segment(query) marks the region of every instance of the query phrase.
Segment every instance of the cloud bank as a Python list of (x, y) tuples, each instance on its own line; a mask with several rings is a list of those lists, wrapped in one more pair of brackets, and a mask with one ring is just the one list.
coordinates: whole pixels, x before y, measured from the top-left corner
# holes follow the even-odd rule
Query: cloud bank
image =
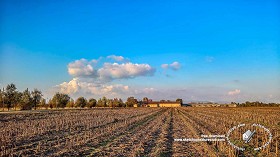
[(134, 78), (140, 76), (151, 76), (155, 73), (155, 69), (153, 68), (148, 64), (142, 64), (124, 63), (120, 64), (116, 63), (104, 63), (103, 67), (98, 70), (98, 74), (100, 78), (101, 79), (110, 80), (117, 79), (121, 79)]
[(85, 59), (81, 58), (83, 59), (77, 60), (68, 64), (68, 73), (73, 76), (75, 77), (86, 76), (92, 76), (94, 75), (96, 71), (94, 69), (92, 65), (92, 63), (95, 63), (95, 60), (91, 61), (89, 61)]
[[(100, 68), (97, 64), (98, 62), (97, 60), (93, 60), (89, 61), (85, 59), (81, 58), (83, 59), (77, 60), (68, 64), (68, 72), (71, 76), (80, 78), (89, 77), (101, 80), (110, 81), (114, 79), (124, 79), (133, 78), (141, 76), (152, 76), (155, 72), (155, 68), (152, 67), (148, 64), (137, 64), (129, 62), (125, 63), (113, 63), (105, 62)], [(121, 60), (125, 57), (112, 55), (107, 57), (111, 58), (112, 57), (117, 57), (118, 60)]]
[[(148, 90), (151, 88), (144, 88), (141, 90), (134, 89), (126, 85), (115, 83), (115, 80), (133, 79), (137, 77), (148, 77), (153, 76), (156, 70), (151, 65), (143, 63), (144, 64), (133, 63), (121, 56), (111, 55), (104, 58), (102, 56), (98, 59), (88, 60), (83, 58), (69, 63), (67, 66), (69, 75), (70, 75), (74, 78), (68, 82), (64, 82), (60, 84), (55, 86), (56, 91), (58, 91), (72, 95), (93, 95), (96, 97), (106, 96), (113, 97), (122, 97), (123, 95), (127, 95), (143, 93), (147, 93), (155, 90)], [(119, 63), (113, 62), (118, 61)]]

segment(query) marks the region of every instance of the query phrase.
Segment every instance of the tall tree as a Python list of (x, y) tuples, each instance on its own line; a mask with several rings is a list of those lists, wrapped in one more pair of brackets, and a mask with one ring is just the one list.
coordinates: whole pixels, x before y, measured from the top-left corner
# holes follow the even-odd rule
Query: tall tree
[(138, 103), (137, 99), (136, 99), (133, 97), (128, 97), (127, 99), (126, 106), (129, 107), (133, 107), (133, 105)]
[(87, 107), (91, 108), (96, 106), (97, 104), (97, 103), (96, 99), (92, 98), (90, 99), (89, 100), (87, 104)]
[(16, 111), (16, 108), (20, 105), (22, 94), (21, 92), (16, 91), (15, 95), (14, 108)]
[(149, 100), (148, 97), (144, 97), (143, 99), (143, 103), (148, 103)]
[(68, 102), (66, 106), (69, 108), (73, 108), (75, 104), (73, 99), (71, 98), (69, 102)]
[(97, 102), (97, 107), (102, 107), (102, 101), (100, 97)]
[(46, 103), (46, 99), (42, 98), (40, 101), (39, 105), (42, 109), (42, 107), (47, 108)]
[(106, 97), (104, 95), (102, 98), (101, 104), (102, 102), (102, 107), (107, 107), (108, 105), (108, 103), (107, 105), (108, 101)]
[(47, 109), (49, 107), (52, 109), (54, 106), (52, 98), (51, 100), (50, 98), (47, 105)]
[(60, 93), (59, 92), (55, 94), (52, 99), (52, 105), (53, 103), (55, 107), (58, 108), (62, 108), (66, 107), (67, 103), (70, 101), (70, 97), (66, 94)]
[(31, 94), (32, 96), (33, 101), (35, 110), (36, 110), (37, 103), (38, 105), (40, 101), (43, 95), (42, 96), (42, 92), (37, 89), (34, 89)]
[(179, 98), (175, 100), (177, 101), (175, 102), (178, 102), (182, 104), (183, 102), (183, 100)]
[(76, 100), (75, 105), (76, 107), (80, 107), (84, 108), (87, 104), (87, 100), (83, 97), (80, 97)]
[(112, 99), (108, 99), (107, 102), (107, 106), (109, 107), (113, 107), (113, 100)]
[(31, 94), (28, 89), (28, 88), (24, 91), (23, 92), (21, 97), (20, 106), (20, 110), (31, 110), (32, 108), (32, 99)]
[(119, 107), (125, 107), (125, 104), (122, 99), (117, 100), (119, 101)]
[(5, 98), (7, 105), (8, 111), (16, 101), (16, 96), (17, 92), (16, 89), (17, 89), (15, 85), (15, 84), (12, 83), (7, 85), (5, 94)]
[(119, 99), (118, 98), (114, 98), (113, 101), (113, 107), (121, 107), (121, 103)]
[(2, 91), (0, 88), (0, 102), (3, 112), (4, 110), (5, 101), (4, 103), (5, 95), (4, 87)]

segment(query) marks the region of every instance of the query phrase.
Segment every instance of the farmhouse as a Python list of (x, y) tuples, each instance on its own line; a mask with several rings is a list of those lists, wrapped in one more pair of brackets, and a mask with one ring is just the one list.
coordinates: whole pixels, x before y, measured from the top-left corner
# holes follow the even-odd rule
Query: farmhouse
[(172, 101), (162, 102), (158, 102), (152, 101), (154, 102), (148, 102), (147, 105), (149, 107), (181, 107), (181, 103), (179, 102)]

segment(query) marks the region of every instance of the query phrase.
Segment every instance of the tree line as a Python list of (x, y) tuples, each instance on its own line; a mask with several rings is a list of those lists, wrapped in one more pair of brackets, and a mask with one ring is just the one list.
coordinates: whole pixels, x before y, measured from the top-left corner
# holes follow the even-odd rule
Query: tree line
[(22, 92), (17, 91), (16, 85), (12, 83), (12, 84), (7, 85), (5, 89), (3, 87), (3, 90), (0, 90), (0, 103), (3, 109), (6, 108), (9, 110), (13, 107), (16, 111), (16, 108), (20, 108), (22, 110), (28, 110), (33, 108), (36, 109), (37, 105), (42, 102), (42, 92), (37, 89), (32, 90), (34, 91), (29, 91), (29, 89), (28, 88)]
[[(55, 108), (66, 108), (64, 107), (73, 108), (77, 107), (81, 108), (88, 107), (86, 108), (99, 107), (132, 107), (136, 104), (143, 104), (153, 101), (145, 97), (139, 101), (133, 97), (128, 97), (125, 103), (122, 99), (117, 98), (111, 99), (106, 98), (105, 96), (97, 100), (93, 98), (87, 99), (83, 97), (78, 97), (75, 101), (67, 94), (62, 93), (58, 92), (54, 94), (52, 98), (48, 100), (45, 99), (41, 91), (37, 89), (30, 91), (28, 88), (22, 92), (18, 91), (15, 84), (11, 83), (6, 86), (6, 88), (0, 89), (0, 106), (4, 110), (6, 107), (9, 111), (11, 108), (22, 110), (28, 110), (40, 108), (50, 109)], [(176, 101), (182, 102), (182, 99), (177, 99)], [(162, 103), (166, 100), (161, 100)]]
[(280, 107), (280, 103), (266, 103), (257, 101), (253, 102), (245, 101), (247, 102), (241, 103), (237, 103), (233, 102), (230, 104), (236, 104), (238, 108), (239, 107)]
[[(136, 104), (147, 104), (148, 102), (152, 102), (152, 100), (145, 97), (139, 101), (133, 97), (128, 97), (126, 102), (119, 98), (109, 99), (104, 96), (104, 97), (97, 99), (91, 98), (87, 100), (86, 98), (82, 97), (77, 98), (75, 101), (68, 94), (60, 93), (58, 92), (54, 94), (52, 98), (47, 101), (43, 96), (42, 92), (35, 88), (32, 92), (28, 88), (22, 92), (18, 91), (15, 84), (11, 83), (6, 86), (6, 88), (0, 89), (0, 106), (4, 110), (5, 107), (9, 110), (12, 108), (22, 110), (28, 110), (40, 108), (50, 109), (55, 108), (66, 108), (64, 107), (73, 108), (77, 107), (81, 108), (88, 107), (86, 108), (99, 107), (132, 107)], [(280, 103), (266, 103), (255, 101), (257, 102), (251, 102), (247, 101), (243, 103), (237, 103), (233, 102), (230, 104), (234, 104), (238, 107), (280, 107)], [(182, 99), (177, 98), (176, 102), (183, 103)], [(169, 102), (169, 100), (160, 100), (160, 102)]]

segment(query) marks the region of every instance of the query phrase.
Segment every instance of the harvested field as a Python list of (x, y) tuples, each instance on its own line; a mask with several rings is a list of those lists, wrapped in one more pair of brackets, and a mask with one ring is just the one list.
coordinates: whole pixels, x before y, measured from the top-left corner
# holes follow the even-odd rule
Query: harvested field
[[(280, 108), (200, 108), (183, 107), (179, 108), (101, 108), (76, 110), (30, 111), (15, 113), (0, 113), (0, 155), (3, 156), (245, 156), (279, 156), (280, 140), (279, 134), (280, 130)], [(193, 138), (201, 138), (201, 135), (226, 135), (229, 129), (241, 123), (250, 124), (257, 123), (262, 125), (269, 129), (273, 137), (271, 143), (265, 148), (259, 151), (248, 149), (244, 151), (239, 151), (230, 146), (227, 141), (201, 142), (174, 141), (174, 139)], [(259, 130), (263, 136), (258, 135), (251, 141), (251, 145), (256, 145), (260, 146), (267, 141), (266, 132)], [(239, 137), (240, 133), (234, 131), (232, 137)]]

